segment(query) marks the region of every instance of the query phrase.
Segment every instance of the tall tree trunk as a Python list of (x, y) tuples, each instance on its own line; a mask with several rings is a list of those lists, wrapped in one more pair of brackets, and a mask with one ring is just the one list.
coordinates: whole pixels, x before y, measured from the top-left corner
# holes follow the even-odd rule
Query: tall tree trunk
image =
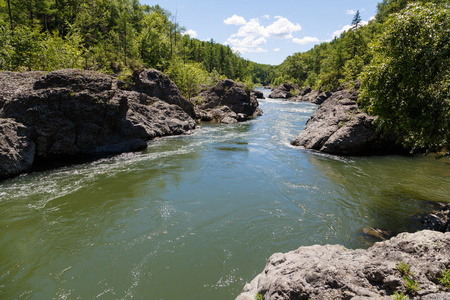
[(13, 33), (13, 30), (14, 29), (13, 26), (12, 14), (11, 11), (10, 0), (8, 0), (8, 10), (10, 22), (10, 28), (13, 36), (14, 31)]
[(126, 20), (124, 20), (124, 55), (125, 53), (124, 58), (124, 63), (126, 67), (127, 64), (127, 28), (126, 24), (127, 26)]
[(30, 20), (31, 23), (30, 24), (32, 27), (34, 22), (33, 9), (33, 5), (32, 0), (29, 0), (29, 6)]

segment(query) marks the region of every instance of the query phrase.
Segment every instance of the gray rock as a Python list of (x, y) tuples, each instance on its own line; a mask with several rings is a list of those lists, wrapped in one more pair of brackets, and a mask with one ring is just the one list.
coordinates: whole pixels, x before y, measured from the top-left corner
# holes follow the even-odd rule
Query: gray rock
[(412, 278), (418, 283), (419, 291), (415, 294), (410, 294), (410, 299), (450, 299), (450, 292), (436, 282), (437, 277), (444, 271), (450, 267), (450, 233), (444, 233), (427, 230), (415, 233), (403, 233), (385, 242), (377, 243), (367, 250), (351, 250), (339, 245), (334, 245), (301, 247), (294, 251), (272, 255), (263, 271), (244, 287), (242, 294), (238, 296), (236, 300), (253, 299), (257, 293), (262, 294), (265, 300), (299, 299), (390, 299), (395, 291), (406, 294), (405, 282), (397, 268), (397, 264), (404, 263), (409, 264), (413, 273)]
[(299, 102), (310, 102), (318, 105), (322, 104), (326, 100), (333, 94), (329, 92), (324, 92), (317, 90), (311, 90), (311, 88), (307, 86), (299, 93), (299, 95), (289, 99), (290, 101)]
[(252, 92), (251, 90), (251, 95), (256, 97), (257, 98), (261, 99), (265, 99), (263, 92), (255, 90), (253, 90)]
[(16, 122), (12, 119), (0, 119), (0, 178), (10, 177), (28, 171), (33, 164), (35, 151), (35, 144), (30, 137), (30, 130), (22, 124)]
[(419, 219), (425, 229), (434, 230), (442, 232), (450, 232), (450, 204), (442, 205), (441, 209), (437, 211), (430, 213), (426, 213), (419, 216)]
[(172, 82), (168, 76), (155, 69), (148, 69), (143, 71), (137, 72), (133, 74), (133, 78), (135, 82), (135, 90), (146, 94), (151, 97), (155, 97), (164, 101), (170, 104), (176, 105), (182, 108), (187, 114), (193, 118), (195, 118), (195, 113), (193, 104), (186, 99), (181, 93), (176, 85)]
[(284, 83), (274, 88), (269, 97), (270, 98), (287, 99), (292, 97), (293, 96), (292, 91), (294, 90), (298, 90), (301, 88), (296, 84)]
[(217, 85), (201, 93), (193, 99), (193, 103), (197, 103), (196, 108), (197, 117), (203, 121), (214, 121), (216, 122), (230, 124), (247, 120), (252, 117), (258, 116), (262, 114), (262, 110), (258, 107), (259, 105), (255, 95), (248, 95), (243, 84), (237, 83), (229, 79), (225, 79), (218, 82)]
[[(165, 99), (150, 96), (149, 88), (144, 92), (120, 89), (118, 80), (108, 75), (88, 71), (67, 69), (55, 71), (44, 75), (34, 72), (18, 74), (10, 72), (0, 72), (0, 86), (8, 86), (6, 90), (0, 90), (0, 98), (3, 102), (0, 112), (1, 129), (0, 136), (1, 159), (6, 170), (0, 171), (0, 177), (8, 177), (28, 170), (34, 160), (49, 159), (65, 160), (81, 156), (97, 156), (139, 150), (147, 147), (147, 141), (156, 137), (183, 134), (196, 127), (195, 121), (179, 106), (172, 103), (183, 100), (168, 79), (161, 75), (150, 83), (140, 83), (139, 90), (152, 85), (160, 90), (156, 93)], [(158, 72), (146, 70), (141, 77), (145, 78)], [(162, 90), (167, 86), (169, 90)]]
[(335, 93), (323, 103), (319, 107), (307, 122), (305, 128), (291, 143), (292, 145), (301, 146), (307, 149), (312, 149), (327, 153), (339, 155), (360, 155), (383, 154), (404, 152), (404, 149), (396, 143), (397, 137), (392, 134), (387, 134), (377, 131), (376, 127), (373, 123), (375, 117), (368, 115), (360, 110), (355, 100), (357, 99), (357, 93), (353, 91), (342, 90)]

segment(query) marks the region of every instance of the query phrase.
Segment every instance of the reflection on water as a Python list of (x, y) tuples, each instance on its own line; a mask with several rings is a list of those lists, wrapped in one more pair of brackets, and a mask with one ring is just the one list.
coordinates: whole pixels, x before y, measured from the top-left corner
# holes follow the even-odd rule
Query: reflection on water
[(0, 299), (9, 299), (230, 299), (238, 294), (245, 283), (259, 273), (272, 253), (292, 250), (302, 245), (341, 243), (349, 248), (368, 247), (372, 241), (360, 233), (361, 228), (374, 227), (394, 232), (415, 229), (410, 220), (417, 212), (433, 209), (433, 201), (448, 201), (450, 193), (450, 168), (444, 162), (430, 157), (401, 157), (397, 156), (345, 158), (323, 155), (292, 147), (288, 144), (302, 128), (316, 106), (306, 103), (291, 103), (274, 99), (261, 100), (264, 116), (249, 122), (234, 125), (204, 124), (193, 135), (160, 139), (151, 142), (147, 150), (140, 153), (126, 154), (85, 164), (32, 174), (0, 183)]

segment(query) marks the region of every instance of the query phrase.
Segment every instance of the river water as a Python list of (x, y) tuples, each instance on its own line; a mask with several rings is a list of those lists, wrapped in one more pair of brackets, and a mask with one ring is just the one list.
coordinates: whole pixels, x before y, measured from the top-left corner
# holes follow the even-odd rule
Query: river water
[(364, 227), (378, 227), (395, 233), (414, 230), (414, 214), (434, 208), (432, 201), (450, 201), (450, 165), (443, 160), (420, 156), (351, 157), (347, 158), (325, 155), (292, 147), (288, 144), (301, 130), (317, 106), (307, 103), (292, 103), (275, 99), (259, 100), (265, 115), (254, 120), (236, 125), (203, 124), (193, 135), (159, 139), (151, 142), (144, 152), (127, 154), (83, 164), (30, 174), (0, 183), (0, 299), (233, 299), (252, 278), (261, 272), (270, 254), (293, 250), (303, 245), (340, 243), (349, 248), (367, 248), (374, 241), (360, 233)]

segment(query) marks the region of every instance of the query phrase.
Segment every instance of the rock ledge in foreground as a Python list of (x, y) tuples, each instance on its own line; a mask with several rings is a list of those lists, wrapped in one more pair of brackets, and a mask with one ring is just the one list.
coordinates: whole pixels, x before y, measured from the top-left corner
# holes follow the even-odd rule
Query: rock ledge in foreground
[(409, 294), (410, 299), (450, 299), (450, 290), (437, 283), (437, 279), (442, 272), (450, 268), (450, 232), (444, 233), (433, 231), (426, 230), (414, 233), (403, 233), (385, 242), (377, 243), (368, 249), (349, 250), (340, 245), (313, 246), (301, 247), (294, 251), (286, 253), (276, 253), (271, 256), (264, 270), (245, 286), (242, 293), (235, 299), (240, 300), (248, 300), (255, 299), (256, 293), (262, 294), (265, 300), (298, 299), (391, 299), (394, 292), (407, 294), (404, 280), (397, 268), (397, 264), (404, 263), (409, 264), (413, 273), (412, 278), (418, 283), (419, 291), (415, 294)]

